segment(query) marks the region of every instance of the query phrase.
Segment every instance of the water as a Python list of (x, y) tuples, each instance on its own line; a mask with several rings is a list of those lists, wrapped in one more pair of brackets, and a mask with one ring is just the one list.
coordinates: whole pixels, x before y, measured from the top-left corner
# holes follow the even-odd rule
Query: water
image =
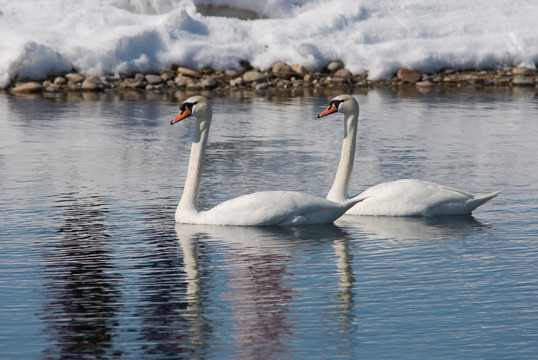
[[(0, 95), (0, 213), (0, 357), (4, 359), (73, 358), (168, 359), (191, 358), (210, 359), (445, 358), (529, 359), (538, 352), (538, 163), (538, 108), (535, 91), (429, 93), (372, 91), (356, 94), (361, 106), (358, 150), (351, 188), (354, 193), (379, 182), (407, 177), (431, 180), (479, 194), (502, 189), (502, 194), (476, 211), (473, 216), (426, 219), (343, 217), (334, 225), (282, 228), (251, 228), (174, 225), (173, 216), (182, 188), (188, 159), (192, 121), (170, 126), (169, 121), (177, 112), (177, 100), (162, 97), (144, 98), (140, 95), (82, 95), (65, 98), (31, 98)], [(247, 95), (212, 99), (215, 111), (201, 195), (201, 207), (208, 207), (228, 198), (251, 191), (283, 189), (322, 195), (328, 191), (336, 168), (343, 132), (342, 115), (316, 119), (316, 115), (327, 105), (327, 96), (265, 97)]]

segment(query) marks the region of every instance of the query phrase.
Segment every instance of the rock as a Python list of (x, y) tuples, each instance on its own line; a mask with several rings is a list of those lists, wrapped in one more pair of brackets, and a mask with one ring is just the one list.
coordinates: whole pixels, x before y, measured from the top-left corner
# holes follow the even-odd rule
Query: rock
[(330, 62), (327, 66), (327, 70), (334, 72), (342, 68), (344, 68), (344, 64), (340, 61), (332, 61), (334, 62)]
[(350, 71), (344, 68), (340, 68), (342, 69), (337, 70), (332, 78), (333, 82), (342, 83), (349, 83), (353, 77), (353, 76)]
[(519, 75), (515, 77), (512, 82), (514, 86), (534, 86), (535, 84), (535, 79), (532, 77), (528, 77), (520, 75)]
[(308, 82), (312, 82), (314, 79), (314, 75), (310, 73), (308, 73), (304, 75), (303, 80), (303, 81)]
[(201, 82), (197, 82), (191, 81), (193, 82), (188, 83), (186, 87), (189, 90), (201, 90), (203, 88)]
[(531, 70), (527, 68), (523, 67), (516, 67), (512, 69), (512, 74), (515, 75), (522, 75), (527, 73), (532, 71)]
[(145, 88), (145, 84), (144, 81), (138, 78), (127, 78), (123, 80), (120, 87), (132, 89), (141, 88)]
[(282, 79), (289, 79), (294, 73), (289, 65), (286, 64), (282, 62), (278, 62), (273, 65), (272, 70), (273, 74), (279, 78)]
[(88, 90), (92, 91), (99, 90), (103, 88), (102, 83), (99, 77), (94, 75), (87, 77), (82, 83), (82, 90)]
[(152, 74), (148, 74), (144, 77), (148, 84), (152, 85), (161, 84), (163, 81), (162, 77), (160, 75)]
[(177, 86), (180, 87), (185, 87), (189, 85), (190, 84), (194, 83), (193, 79), (190, 77), (183, 75), (178, 75), (174, 80)]
[(167, 82), (174, 79), (175, 77), (175, 76), (172, 72), (166, 71), (162, 73), (161, 72), (160, 76), (163, 81), (163, 82)]
[(230, 86), (234, 87), (237, 86), (241, 86), (245, 84), (245, 83), (242, 77), (238, 77), (230, 81)]
[(64, 76), (68, 79), (67, 80), (77, 83), (82, 82), (85, 78), (85, 76), (81, 74), (75, 73), (70, 73)]
[(415, 86), (424, 88), (428, 87), (432, 87), (436, 85), (435, 84), (428, 80), (424, 80), (415, 83)]
[(297, 64), (295, 64), (291, 66), (291, 68), (292, 70), (299, 75), (304, 76), (307, 72), (306, 68), (304, 66)]
[(419, 72), (413, 70), (405, 69), (400, 69), (397, 73), (397, 78), (402, 81), (410, 83), (415, 83), (419, 80), (421, 76)]
[(232, 78), (236, 78), (239, 75), (237, 71), (233, 69), (228, 69), (224, 71), (225, 75)]
[(36, 82), (30, 82), (26, 83), (20, 84), (10, 90), (12, 93), (19, 94), (24, 94), (37, 93), (42, 92), (43, 88), (43, 87), (40, 83)]
[(51, 84), (47, 86), (44, 86), (44, 91), (47, 92), (60, 92), (62, 90), (60, 86), (55, 84)]
[(176, 71), (180, 74), (192, 77), (201, 77), (202, 75), (201, 73), (195, 70), (184, 67), (178, 67)]
[(265, 79), (265, 75), (262, 73), (255, 70), (250, 70), (252, 71), (248, 71), (243, 74), (243, 80), (246, 82), (255, 82), (260, 81)]
[(209, 88), (210, 89), (216, 88), (218, 85), (218, 81), (215, 79), (211, 77), (210, 77), (202, 80), (201, 83), (202, 88), (207, 89)]
[(261, 82), (263, 83), (256, 84), (254, 88), (256, 89), (254, 90), (264, 90), (270, 87), (271, 85), (270, 83), (266, 82)]
[(210, 75), (216, 72), (215, 71), (211, 66), (204, 66), (201, 71), (202, 74), (206, 75)]
[(66, 78), (61, 76), (59, 76), (55, 78), (53, 82), (54, 85), (61, 86), (65, 85), (67, 82)]

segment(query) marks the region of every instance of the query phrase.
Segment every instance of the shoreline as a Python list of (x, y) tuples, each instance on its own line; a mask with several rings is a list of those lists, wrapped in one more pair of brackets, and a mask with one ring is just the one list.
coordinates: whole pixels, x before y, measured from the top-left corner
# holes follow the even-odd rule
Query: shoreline
[(280, 62), (273, 65), (272, 69), (264, 71), (253, 68), (247, 63), (242, 63), (238, 68), (221, 71), (216, 71), (209, 67), (205, 67), (200, 71), (175, 65), (168, 69), (156, 69), (127, 74), (114, 75), (110, 74), (100, 76), (72, 73), (50, 76), (46, 79), (25, 81), (11, 84), (3, 90), (7, 93), (16, 94), (40, 94), (58, 96), (69, 93), (96, 93), (114, 91), (127, 92), (163, 93), (208, 91), (216, 95), (236, 92), (237, 91), (310, 93), (340, 91), (356, 91), (376, 89), (399, 90), (426, 92), (444, 90), (501, 90), (515, 88), (524, 88), (538, 90), (538, 71), (520, 67), (511, 67), (495, 70), (473, 70), (459, 71), (448, 69), (435, 73), (424, 74), (408, 69), (400, 69), (391, 79), (369, 80), (366, 74), (353, 74), (346, 69), (343, 63), (337, 61), (329, 63), (321, 72), (309, 72), (299, 65), (290, 65)]

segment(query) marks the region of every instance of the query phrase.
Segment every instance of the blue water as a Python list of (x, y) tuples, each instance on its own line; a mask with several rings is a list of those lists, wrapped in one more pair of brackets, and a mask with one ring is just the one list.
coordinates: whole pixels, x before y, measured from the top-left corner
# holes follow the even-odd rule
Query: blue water
[[(502, 194), (466, 217), (412, 218), (343, 217), (333, 225), (280, 228), (254, 228), (174, 225), (173, 215), (182, 190), (189, 153), (192, 121), (169, 126), (179, 100), (172, 96), (133, 93), (100, 95), (84, 94), (49, 98), (0, 95), (0, 359), (112, 358), (125, 359), (351, 359), (530, 359), (538, 354), (538, 141), (538, 104), (535, 91), (514, 91), (434, 93), (369, 91), (355, 95), (361, 104), (358, 151), (350, 190), (356, 193), (376, 183), (408, 177), (430, 180), (478, 194), (503, 189)], [(210, 207), (228, 198), (252, 191), (283, 189), (322, 195), (328, 191), (336, 169), (343, 132), (341, 115), (317, 119), (315, 115), (325, 108), (330, 95), (270, 96), (246, 93), (212, 99), (214, 112), (201, 195), (201, 207)]]

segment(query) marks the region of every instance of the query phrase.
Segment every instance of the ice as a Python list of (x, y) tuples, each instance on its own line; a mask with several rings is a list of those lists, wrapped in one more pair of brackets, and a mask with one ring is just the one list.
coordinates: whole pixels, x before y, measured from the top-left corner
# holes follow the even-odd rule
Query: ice
[(42, 78), (50, 74), (74, 71), (98, 75), (168, 67), (174, 64), (200, 69), (207, 64), (216, 69), (236, 68), (241, 60), (249, 61), (253, 66), (266, 70), (278, 61), (305, 66), (310, 71), (320, 70), (330, 61), (341, 60), (352, 73), (367, 73), (370, 79), (389, 78), (400, 68), (410, 68), (424, 73), (449, 68), (460, 70), (522, 66), (534, 69), (538, 59), (538, 0), (432, 0), (428, 1), (408, 0), (271, 0), (263, 1), (241, 0), (61, 0), (48, 1), (34, 0), (0, 0), (0, 87), (6, 87), (10, 82), (27, 78)]

